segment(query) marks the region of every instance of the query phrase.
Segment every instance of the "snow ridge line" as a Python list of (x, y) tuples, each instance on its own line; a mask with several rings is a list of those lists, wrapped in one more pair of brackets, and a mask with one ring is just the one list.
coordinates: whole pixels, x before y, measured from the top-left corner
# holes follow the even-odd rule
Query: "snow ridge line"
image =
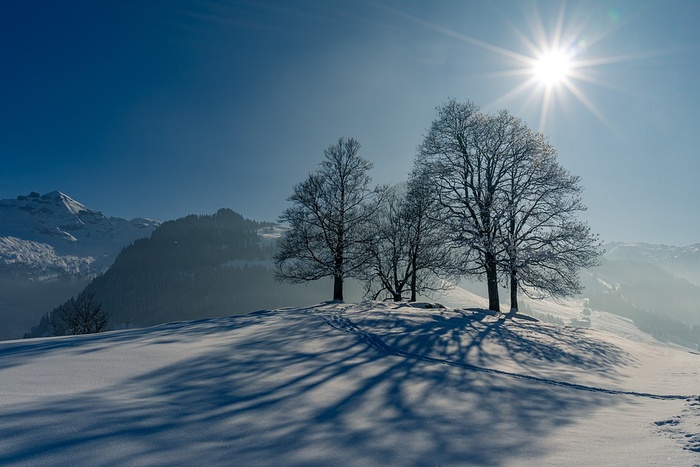
[(621, 395), (663, 400), (698, 399), (696, 395), (659, 394), (603, 388), (564, 381), (561, 381), (523, 374), (510, 372), (471, 364), (422, 355), (398, 349), (388, 344), (378, 336), (363, 330), (355, 323), (338, 312), (333, 312), (329, 318), (318, 314), (314, 314), (330, 327), (340, 331), (356, 335), (371, 347), (387, 354), (432, 363), (442, 364), (480, 372), (499, 375), (517, 379), (536, 382), (544, 384), (578, 390), (614, 395)]

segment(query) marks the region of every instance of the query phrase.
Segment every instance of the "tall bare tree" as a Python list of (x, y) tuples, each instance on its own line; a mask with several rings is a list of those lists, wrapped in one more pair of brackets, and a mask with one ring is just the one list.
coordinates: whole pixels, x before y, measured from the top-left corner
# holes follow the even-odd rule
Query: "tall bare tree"
[(500, 310), (498, 283), (498, 265), (504, 248), (500, 238), (500, 226), (503, 216), (502, 202), (499, 191), (506, 179), (511, 160), (503, 156), (514, 142), (511, 138), (509, 121), (502, 113), (494, 117), (480, 113), (478, 107), (470, 102), (460, 103), (451, 100), (438, 108), (438, 113), (418, 151), (416, 164), (431, 176), (439, 205), (452, 242), (464, 247), (462, 269), (464, 273), (486, 278), (488, 290), (489, 310)]
[(337, 143), (328, 147), (324, 152), (325, 159), (321, 162), (318, 170), (301, 183), (294, 186), (293, 193), (288, 199), (294, 204), (283, 212), (279, 220), (289, 225), (290, 229), (280, 242), (278, 252), (275, 256), (276, 276), (279, 280), (297, 283), (310, 281), (330, 276), (334, 279), (333, 300), (343, 300), (343, 281), (358, 274), (366, 257), (364, 237), (365, 226), (372, 214), (376, 201), (377, 191), (370, 189), (371, 178), (368, 173), (372, 166), (370, 162), (359, 156), (360, 143), (352, 138), (340, 138)]
[(578, 269), (595, 265), (599, 243), (586, 224), (578, 221), (575, 216), (586, 208), (581, 204), (579, 179), (571, 175), (558, 165), (555, 151), (542, 136), (531, 131), (524, 122), (505, 111), (492, 115), (483, 114), (472, 102), (461, 103), (451, 100), (438, 108), (438, 113), (418, 151), (416, 164), (431, 176), (443, 221), (451, 233), (449, 241), (464, 248), (462, 269), (464, 273), (487, 278), (489, 309), (500, 311), (499, 278), (511, 288), (511, 309), (518, 310), (517, 294), (519, 289), (529, 294), (546, 293), (556, 296), (570, 295), (579, 291)]
[(502, 236), (507, 249), (503, 263), (504, 278), (510, 289), (511, 311), (517, 313), (519, 289), (532, 298), (541, 298), (545, 293), (557, 297), (569, 296), (581, 291), (578, 275), (579, 268), (588, 268), (596, 265), (600, 247), (599, 241), (586, 224), (577, 220), (575, 216), (586, 210), (580, 198), (581, 191), (580, 178), (570, 174), (557, 163), (555, 149), (539, 134), (534, 134), (521, 122), (523, 145), (523, 150), (513, 156), (516, 162), (510, 166), (507, 184), (504, 191), (506, 200), (506, 214), (502, 228)]

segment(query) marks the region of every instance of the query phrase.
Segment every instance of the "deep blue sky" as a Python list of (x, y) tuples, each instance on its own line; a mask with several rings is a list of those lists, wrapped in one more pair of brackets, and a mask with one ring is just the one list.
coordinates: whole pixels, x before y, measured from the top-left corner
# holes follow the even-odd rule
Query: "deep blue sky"
[[(275, 220), (286, 205), (292, 186), (316, 168), (325, 148), (342, 136), (356, 137), (363, 145), (362, 155), (376, 164), (371, 174), (378, 183), (400, 182), (411, 169), (417, 145), (435, 116), (435, 107), (451, 98), (473, 101), (489, 113), (504, 107), (550, 137), (565, 168), (582, 177), (587, 222), (603, 239), (684, 245), (700, 242), (698, 133), (700, 120), (700, 2), (692, 1), (481, 1), (296, 1), (72, 0), (60, 1), (0, 0), (0, 198), (59, 189), (85, 204), (113, 216), (171, 219), (192, 213), (208, 214), (226, 206), (256, 220)], [(558, 33), (580, 67), (568, 86), (558, 85), (543, 117), (543, 87), (523, 85), (531, 76), (529, 68), (512, 55), (533, 56), (529, 43), (541, 48)]]

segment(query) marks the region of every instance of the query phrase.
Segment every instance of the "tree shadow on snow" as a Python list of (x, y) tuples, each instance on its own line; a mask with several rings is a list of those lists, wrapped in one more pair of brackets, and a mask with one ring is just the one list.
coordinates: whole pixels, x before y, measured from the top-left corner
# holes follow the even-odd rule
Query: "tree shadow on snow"
[(390, 312), (393, 318), (389, 320), (380, 313), (356, 313), (353, 317), (359, 326), (375, 335), (392, 348), (413, 355), (422, 355), (449, 362), (460, 362), (487, 367), (506, 361), (520, 370), (536, 375), (543, 370), (559, 371), (564, 367), (574, 373), (594, 373), (613, 382), (619, 380), (619, 369), (636, 363), (636, 359), (616, 346), (593, 337), (585, 330), (575, 327), (507, 320), (495, 318), (488, 310), (477, 309), (446, 311), (438, 310), (433, 313), (413, 313), (400, 308), (401, 313)]

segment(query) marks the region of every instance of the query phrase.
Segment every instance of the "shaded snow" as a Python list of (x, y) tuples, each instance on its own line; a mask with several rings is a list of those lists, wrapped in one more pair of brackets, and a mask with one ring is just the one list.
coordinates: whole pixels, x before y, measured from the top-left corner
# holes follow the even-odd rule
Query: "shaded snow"
[(700, 356), (686, 351), (631, 340), (600, 330), (502, 320), (479, 309), (418, 308), (371, 303), (351, 305), (332, 303), (309, 308), (259, 312), (244, 316), (188, 322), (88, 336), (0, 343), (0, 465), (595, 465), (696, 465), (700, 463), (700, 404), (696, 395), (700, 386)]

